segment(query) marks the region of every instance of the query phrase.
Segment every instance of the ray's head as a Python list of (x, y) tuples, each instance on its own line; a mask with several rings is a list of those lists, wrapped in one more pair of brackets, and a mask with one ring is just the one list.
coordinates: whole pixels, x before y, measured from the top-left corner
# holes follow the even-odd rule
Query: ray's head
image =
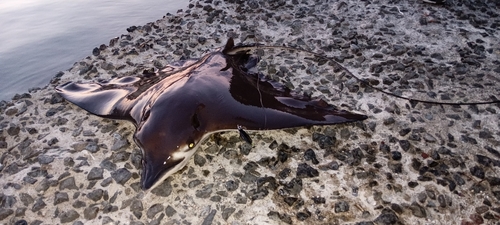
[(198, 148), (205, 133), (205, 126), (201, 121), (200, 111), (203, 107), (199, 105), (197, 108), (185, 108), (181, 105), (165, 107), (165, 104), (156, 104), (151, 109), (144, 112), (141, 123), (139, 123), (134, 138), (136, 142), (143, 151), (141, 182), (141, 186), (143, 190), (151, 189), (160, 184), (169, 176), (182, 169), (187, 163)]

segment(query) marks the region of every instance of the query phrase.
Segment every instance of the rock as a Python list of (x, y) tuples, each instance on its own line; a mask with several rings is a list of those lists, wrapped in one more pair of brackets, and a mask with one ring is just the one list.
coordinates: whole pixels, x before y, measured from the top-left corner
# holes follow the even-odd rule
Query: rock
[(194, 161), (195, 165), (197, 165), (201, 167), (204, 166), (207, 160), (203, 157), (198, 154), (195, 154), (194, 157)]
[(83, 214), (84, 212), (84, 218), (88, 220), (91, 220), (96, 218), (99, 211), (99, 207), (94, 206), (90, 206), (90, 207), (85, 208)]
[(3, 208), (4, 207), (0, 208), (0, 220), (2, 220), (8, 217), (14, 213), (15, 212), (11, 209)]
[(111, 176), (115, 181), (116, 182), (122, 185), (124, 185), (132, 176), (131, 172), (127, 169), (125, 168), (121, 168), (117, 170), (116, 171), (111, 173)]
[(300, 178), (308, 178), (315, 177), (319, 176), (319, 171), (313, 168), (307, 164), (306, 163), (302, 163), (298, 165), (297, 170), (297, 177)]
[(136, 218), (140, 219), (142, 217), (143, 205), (141, 201), (139, 200), (134, 200), (131, 205), (130, 207), (130, 211), (136, 216)]
[(97, 189), (87, 194), (87, 197), (95, 202), (96, 202), (102, 198), (104, 194), (104, 191), (101, 189)]
[(115, 171), (117, 168), (116, 164), (112, 162), (108, 159), (103, 160), (100, 164), (100, 166), (104, 169), (105, 169), (111, 172)]
[(77, 211), (70, 209), (72, 210), (64, 211), (58, 215), (61, 223), (68, 223), (73, 221), (80, 217), (80, 216)]
[(424, 218), (426, 217), (426, 212), (425, 208), (419, 205), (419, 204), (415, 202), (411, 204), (410, 209), (415, 217)]
[(103, 179), (103, 169), (98, 167), (93, 167), (90, 171), (87, 176), (88, 181), (97, 180)]
[(60, 182), (59, 186), (59, 190), (72, 189), (77, 190), (78, 188), (75, 183), (75, 178), (73, 177), (68, 177)]
[(170, 183), (171, 182), (171, 178), (165, 180), (159, 185), (151, 191), (154, 194), (161, 197), (165, 197), (169, 196), (172, 192), (172, 187)]
[(335, 209), (334, 209), (336, 213), (347, 212), (349, 211), (349, 206), (348, 202), (344, 201), (339, 201), (341, 202), (336, 202), (335, 205)]
[(204, 186), (200, 189), (195, 192), (196, 197), (201, 198), (206, 198), (210, 197), (210, 196), (212, 192), (213, 184), (209, 184)]
[(60, 204), (60, 203), (64, 202), (69, 201), (69, 198), (67, 193), (65, 192), (57, 192), (56, 190), (54, 200), (54, 205)]
[(202, 225), (208, 225), (212, 224), (213, 221), (216, 214), (217, 210), (213, 210), (204, 218), (204, 222), (203, 220)]
[(42, 198), (38, 198), (33, 205), (31, 210), (33, 211), (31, 212), (36, 212), (44, 208), (46, 205)]
[(481, 179), (484, 179), (485, 178), (485, 174), (484, 170), (480, 167), (479, 166), (475, 166), (470, 168), (470, 172), (472, 175)]
[(54, 161), (54, 157), (52, 156), (43, 155), (39, 155), (38, 158), (38, 162), (41, 164), (49, 164), (53, 162)]
[(397, 224), (399, 221), (399, 219), (397, 215), (392, 211), (387, 209), (383, 209), (382, 212), (374, 221), (377, 224)]
[(147, 214), (146, 214), (149, 219), (151, 219), (155, 217), (158, 213), (164, 210), (164, 206), (161, 204), (155, 204), (153, 205), (148, 209)]
[(319, 161), (317, 160), (315, 152), (311, 149), (307, 149), (304, 153), (304, 159), (307, 161), (312, 161), (312, 163), (316, 165), (319, 164)]
[(227, 220), (235, 210), (235, 209), (236, 208), (231, 207), (223, 209), (222, 214), (222, 218), (227, 221)]
[(96, 47), (95, 47), (92, 52), (92, 53), (94, 56), (98, 56), (100, 53), (100, 49)]
[(225, 183), (226, 190), (230, 191), (231, 192), (237, 190), (239, 186), (239, 182), (238, 181), (230, 180)]
[(173, 217), (171, 216), (175, 215), (176, 211), (174, 208), (169, 205), (170, 206), (167, 206), (165, 210), (165, 214), (169, 217)]

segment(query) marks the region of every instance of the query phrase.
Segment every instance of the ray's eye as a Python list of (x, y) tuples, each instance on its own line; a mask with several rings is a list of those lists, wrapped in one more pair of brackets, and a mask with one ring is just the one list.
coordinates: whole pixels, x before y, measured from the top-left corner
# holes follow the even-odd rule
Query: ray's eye
[(195, 143), (193, 139), (191, 138), (189, 138), (187, 142), (187, 146), (190, 150), (191, 149), (195, 147)]

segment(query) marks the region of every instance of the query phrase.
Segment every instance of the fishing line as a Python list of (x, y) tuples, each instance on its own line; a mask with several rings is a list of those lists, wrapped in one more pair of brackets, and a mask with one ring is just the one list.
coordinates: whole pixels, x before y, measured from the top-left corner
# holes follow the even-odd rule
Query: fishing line
[(249, 51), (255, 49), (281, 49), (293, 51), (299, 51), (304, 52), (318, 58), (327, 60), (340, 68), (344, 71), (351, 77), (370, 88), (390, 96), (401, 99), (407, 100), (411, 102), (417, 102), (430, 104), (447, 105), (457, 106), (464, 105), (476, 105), (493, 104), (500, 103), (500, 100), (496, 100), (494, 96), (489, 97), (495, 100), (479, 102), (467, 102), (463, 103), (455, 102), (442, 102), (436, 101), (415, 99), (398, 95), (384, 90), (381, 88), (375, 87), (368, 82), (356, 76), (352, 73), (346, 68), (332, 58), (324, 55), (307, 50), (298, 48), (283, 46), (239, 46), (241, 47), (236, 47), (225, 53), (229, 55), (234, 54), (243, 51)]

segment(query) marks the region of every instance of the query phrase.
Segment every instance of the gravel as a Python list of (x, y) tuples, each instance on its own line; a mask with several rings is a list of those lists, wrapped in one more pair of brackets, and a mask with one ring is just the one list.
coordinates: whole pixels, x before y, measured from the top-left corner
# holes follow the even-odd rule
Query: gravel
[(104, 81), (123, 76), (141, 76), (143, 70), (160, 69), (179, 60), (197, 58), (224, 45), (229, 36), (239, 43), (290, 46), (310, 50), (335, 59), (353, 74), (376, 87), (395, 94), (423, 100), (453, 102), (471, 102), (498, 99), (500, 24), (499, 5), (493, 1), (449, 1), (439, 6), (416, 1), (329, 1), (191, 1), (190, 6), (174, 15), (168, 14), (158, 21), (130, 27), (106, 44), (88, 50), (89, 56), (77, 62), (68, 70), (59, 72), (47, 87), (16, 95), (13, 100), (0, 102), (0, 205), (0, 224), (112, 224), (127, 218), (133, 224), (240, 224), (244, 221), (271, 224), (322, 224), (326, 223), (379, 224), (420, 224), (425, 223), (494, 224), (500, 215), (500, 195), (499, 104), (467, 106), (451, 106), (412, 102), (386, 95), (355, 79), (334, 63), (297, 51), (259, 49), (259, 69), (266, 77), (286, 85), (290, 90), (306, 97), (319, 97), (341, 109), (367, 114), (369, 118), (359, 123), (330, 126), (318, 126), (270, 131), (248, 131), (253, 144), (242, 141), (237, 132), (226, 132), (211, 136), (181, 171), (172, 175), (153, 190), (140, 190), (142, 152), (133, 140), (134, 127), (128, 122), (96, 117), (67, 102), (53, 91), (55, 86), (70, 81)]

